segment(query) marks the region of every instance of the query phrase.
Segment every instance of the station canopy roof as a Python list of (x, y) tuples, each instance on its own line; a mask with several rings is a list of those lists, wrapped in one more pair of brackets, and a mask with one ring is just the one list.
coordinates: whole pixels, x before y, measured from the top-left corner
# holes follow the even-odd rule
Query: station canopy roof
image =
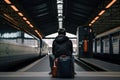
[[(120, 0), (0, 0), (0, 12), (3, 17), (11, 18), (10, 19), (11, 23), (12, 23), (19, 28), (38, 37), (39, 37), (40, 34), (43, 38), (46, 36), (51, 34), (56, 33), (60, 25), (61, 23), (62, 25), (62, 27), (66, 28), (67, 32), (76, 35), (77, 27), (80, 26), (86, 26), (93, 27), (93, 30), (97, 33), (95, 34), (99, 34), (115, 27), (116, 27), (120, 26)], [(17, 8), (16, 10), (12, 8)], [(27, 20), (24, 19), (26, 18)], [(16, 7), (13, 7), (14, 6)]]

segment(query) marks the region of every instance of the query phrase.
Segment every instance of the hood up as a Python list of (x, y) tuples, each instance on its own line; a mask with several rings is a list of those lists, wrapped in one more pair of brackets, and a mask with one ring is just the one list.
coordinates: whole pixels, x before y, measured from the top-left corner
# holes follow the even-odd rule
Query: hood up
[(68, 37), (63, 35), (60, 35), (56, 37), (55, 40), (57, 43), (62, 43), (68, 41), (70, 39)]

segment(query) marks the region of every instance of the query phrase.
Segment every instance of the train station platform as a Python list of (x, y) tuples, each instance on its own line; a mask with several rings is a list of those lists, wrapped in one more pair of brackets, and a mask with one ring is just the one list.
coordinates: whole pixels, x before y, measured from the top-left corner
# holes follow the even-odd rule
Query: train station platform
[[(63, 0), (0, 0), (0, 80), (68, 80), (70, 79), (58, 78), (53, 78), (49, 74), (50, 70), (49, 59), (49, 53), (52, 53), (53, 49), (53, 42), (58, 34), (58, 30), (65, 27), (66, 34), (73, 43), (73, 55), (77, 56), (78, 62), (76, 59), (74, 63), (75, 69), (75, 77), (69, 80), (120, 80), (120, 0)], [(110, 63), (104, 61), (106, 61), (112, 62)]]
[(120, 71), (120, 65), (111, 63), (109, 62), (107, 62), (93, 58), (80, 58), (80, 60), (84, 61), (86, 63), (90, 64), (99, 68), (105, 71)]
[[(15, 72), (0, 72), (0, 80), (68, 80), (70, 79), (59, 78), (52, 78), (52, 76), (48, 74), (50, 70), (49, 65), (49, 56), (47, 56), (43, 58), (39, 60), (38, 60), (31, 64), (27, 66), (22, 69), (19, 70)], [(99, 72), (87, 71), (82, 68), (82, 67), (75, 63), (75, 70), (76, 74), (74, 78), (73, 78), (69, 80), (107, 80), (105, 79), (109, 80), (107, 79), (112, 80), (119, 80), (120, 78), (120, 72)]]

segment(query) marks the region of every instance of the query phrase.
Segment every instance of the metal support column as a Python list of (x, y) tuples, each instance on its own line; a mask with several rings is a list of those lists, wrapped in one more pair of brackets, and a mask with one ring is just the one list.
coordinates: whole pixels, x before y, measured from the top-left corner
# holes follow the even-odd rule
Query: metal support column
[(103, 45), (102, 38), (100, 38), (100, 53), (103, 54)]
[(120, 31), (119, 33), (119, 55), (120, 53)]
[(97, 39), (94, 40), (95, 45), (94, 48), (95, 50), (95, 54), (97, 54)]
[(24, 32), (20, 31), (19, 32), (16, 42), (20, 44), (23, 44), (24, 42)]
[(113, 54), (113, 48), (112, 41), (112, 37), (113, 36), (109, 35), (109, 53), (112, 54)]
[(24, 41), (24, 33), (25, 32), (21, 31), (21, 42), (23, 45)]

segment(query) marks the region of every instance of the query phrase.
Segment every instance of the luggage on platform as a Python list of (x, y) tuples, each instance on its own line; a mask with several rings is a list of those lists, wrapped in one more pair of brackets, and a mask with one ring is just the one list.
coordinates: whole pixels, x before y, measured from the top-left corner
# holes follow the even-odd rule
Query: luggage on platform
[(73, 57), (67, 56), (60, 56), (57, 61), (57, 77), (64, 78), (74, 78), (74, 66)]
[(57, 77), (57, 59), (55, 59), (54, 62), (54, 64), (52, 68), (52, 77)]

